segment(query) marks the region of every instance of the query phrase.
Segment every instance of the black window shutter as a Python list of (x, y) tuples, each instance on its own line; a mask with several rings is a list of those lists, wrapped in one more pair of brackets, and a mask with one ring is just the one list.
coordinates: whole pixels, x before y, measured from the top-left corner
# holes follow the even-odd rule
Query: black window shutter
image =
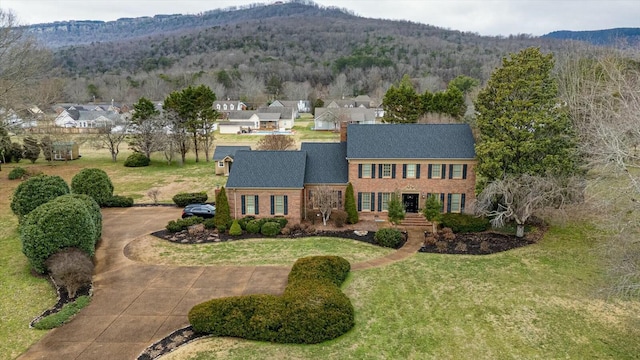
[(432, 170), (432, 164), (428, 164), (428, 177), (426, 178), (430, 179), (432, 178), (431, 174)]
[(449, 167), (449, 179), (452, 179), (453, 173), (453, 164), (450, 164)]
[(392, 178), (396, 178), (396, 164), (392, 164), (391, 166), (392, 174)]
[(402, 177), (403, 179), (407, 177), (406, 172), (407, 174), (407, 164), (402, 164)]
[(447, 212), (450, 213), (451, 211), (451, 203), (452, 195), (450, 192), (447, 196)]
[(465, 195), (467, 195), (463, 193), (462, 195), (461, 193), (461, 200), (460, 211), (461, 213), (464, 212), (465, 202)]
[(464, 164), (463, 167), (462, 174), (462, 178), (465, 179), (467, 178), (467, 164)]
[(259, 213), (259, 199), (258, 195), (255, 195), (254, 201), (255, 203), (255, 214), (258, 215)]
[(441, 178), (444, 179), (446, 178), (446, 164), (441, 164)]
[(373, 191), (370, 195), (371, 202), (370, 206), (370, 210), (373, 211), (375, 211), (375, 194)]
[(357, 210), (360, 211), (362, 210), (362, 193), (360, 192), (358, 192), (357, 206)]
[(371, 165), (371, 178), (375, 178), (376, 176), (376, 168), (375, 164), (371, 164), (370, 167)]
[(288, 215), (288, 197), (286, 194), (284, 197), (284, 215)]
[(378, 164), (378, 178), (382, 178), (382, 173), (383, 173), (382, 169), (383, 165), (382, 164)]
[(246, 214), (246, 208), (245, 195), (241, 195), (241, 214), (244, 215)]
[(363, 166), (362, 164), (358, 164), (358, 178), (362, 178), (362, 166)]
[(441, 212), (444, 212), (444, 206), (445, 194), (444, 193), (440, 193), (441, 210)]
[(420, 176), (420, 164), (416, 164), (416, 178), (418, 178), (419, 180)]
[(274, 209), (275, 207), (275, 199), (274, 195), (270, 195), (270, 215), (274, 215), (275, 213)]
[(378, 193), (378, 210), (379, 212), (382, 211), (382, 193)]

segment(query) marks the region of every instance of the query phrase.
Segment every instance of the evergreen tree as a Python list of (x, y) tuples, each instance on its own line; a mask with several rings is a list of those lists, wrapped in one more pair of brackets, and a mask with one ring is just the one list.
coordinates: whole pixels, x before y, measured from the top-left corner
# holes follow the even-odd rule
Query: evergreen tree
[(227, 225), (231, 220), (230, 208), (228, 202), (225, 189), (226, 188), (222, 187), (216, 196), (216, 204), (215, 202), (216, 209), (216, 213), (214, 217), (214, 222), (217, 228), (221, 225), (226, 228)]
[(394, 192), (392, 193), (388, 202), (388, 214), (387, 212), (388, 219), (392, 224), (397, 225), (405, 218), (405, 210), (398, 194)]
[(383, 100), (383, 104), (385, 112), (382, 121), (388, 123), (416, 123), (421, 113), (421, 104), (419, 95), (416, 92), (408, 75), (404, 75), (398, 86), (392, 86), (385, 94)]
[(486, 87), (479, 93), (475, 106), (478, 113), (477, 124), (480, 131), (480, 141), (476, 144), (478, 184), (478, 191), (488, 182), (513, 175), (564, 176), (576, 174), (579, 167), (574, 133), (567, 112), (558, 99), (558, 87), (551, 74), (554, 65), (553, 56), (542, 54), (538, 48), (528, 48), (503, 60), (502, 67), (494, 71)]
[(432, 222), (432, 232), (435, 234), (437, 231), (437, 223), (441, 220), (442, 212), (441, 214), (442, 204), (435, 195), (428, 196), (424, 207), (422, 213), (428, 221)]
[(347, 213), (347, 222), (350, 224), (355, 224), (359, 221), (359, 217), (355, 200), (353, 187), (351, 183), (348, 183), (345, 193), (345, 210)]
[(41, 151), (40, 147), (38, 143), (37, 139), (30, 136), (24, 138), (23, 143), (24, 154), (24, 158), (30, 160), (32, 164), (38, 159)]

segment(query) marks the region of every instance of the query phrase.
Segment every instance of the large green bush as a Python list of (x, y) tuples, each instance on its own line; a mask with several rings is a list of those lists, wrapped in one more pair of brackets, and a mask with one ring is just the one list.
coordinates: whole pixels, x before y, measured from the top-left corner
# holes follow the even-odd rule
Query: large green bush
[(254, 219), (247, 221), (245, 228), (248, 233), (252, 234), (256, 234), (260, 233), (261, 226), (261, 222), (258, 220)]
[(36, 272), (44, 273), (46, 269), (44, 262), (52, 255), (64, 248), (73, 247), (80, 249), (92, 258), (95, 252), (95, 245), (99, 232), (95, 224), (95, 219), (91, 216), (91, 211), (84, 201), (74, 196), (65, 196), (56, 198), (36, 208), (25, 217), (20, 227), (20, 237), (22, 241), (23, 252), (27, 257), (31, 266)]
[(100, 208), (98, 204), (93, 198), (88, 195), (84, 194), (70, 194), (61, 196), (61, 198), (72, 197), (83, 201), (89, 212), (96, 229), (95, 241), (97, 242), (101, 237), (102, 225), (102, 214)]
[(347, 187), (345, 191), (345, 210), (348, 214), (347, 221), (350, 224), (355, 224), (359, 221), (359, 217), (356, 204), (353, 187), (351, 183), (348, 183)]
[(150, 159), (146, 156), (143, 154), (138, 152), (134, 152), (134, 153), (127, 157), (127, 158), (124, 163), (125, 168), (126, 167), (144, 167), (149, 165), (150, 163)]
[(405, 238), (401, 231), (397, 229), (391, 228), (386, 228), (378, 230), (375, 234), (374, 240), (376, 244), (382, 246), (396, 249), (402, 246), (405, 242)]
[(278, 222), (272, 221), (267, 221), (262, 225), (261, 230), (261, 234), (268, 237), (274, 237), (279, 234), (281, 230), (280, 225)]
[(346, 260), (335, 256), (320, 256), (299, 259), (294, 265), (289, 276), (289, 283), (282, 296), (264, 295), (256, 295), (215, 299), (194, 306), (189, 313), (189, 320), (194, 330), (218, 336), (230, 336), (256, 340), (283, 343), (318, 343), (338, 337), (350, 330), (354, 325), (354, 309), (348, 297), (338, 288), (349, 273), (350, 265)]
[(69, 193), (69, 188), (66, 182), (59, 176), (39, 175), (30, 178), (19, 184), (14, 192), (11, 204), (11, 208), (14, 214), (20, 217), (25, 216), (40, 205), (45, 203), (59, 196), (64, 195)]
[(180, 207), (184, 207), (190, 204), (202, 204), (206, 202), (208, 198), (207, 192), (195, 192), (191, 193), (179, 193), (173, 196), (172, 200), (176, 205)]
[(232, 219), (229, 206), (227, 197), (225, 187), (222, 187), (217, 193), (215, 198), (216, 214), (214, 217), (214, 220), (217, 227), (224, 226), (228, 227)]
[(15, 167), (10, 171), (8, 175), (8, 179), (11, 180), (21, 179), (27, 175), (29, 175), (28, 174), (27, 170), (21, 167)]
[(441, 225), (446, 228), (451, 228), (454, 233), (482, 232), (490, 228), (490, 220), (485, 217), (478, 217), (466, 214), (456, 213), (447, 213), (442, 215), (441, 220)]
[(71, 185), (71, 192), (75, 194), (85, 194), (91, 196), (100, 206), (104, 206), (107, 201), (113, 196), (114, 187), (109, 177), (104, 170), (96, 168), (87, 168), (81, 170), (72, 178)]

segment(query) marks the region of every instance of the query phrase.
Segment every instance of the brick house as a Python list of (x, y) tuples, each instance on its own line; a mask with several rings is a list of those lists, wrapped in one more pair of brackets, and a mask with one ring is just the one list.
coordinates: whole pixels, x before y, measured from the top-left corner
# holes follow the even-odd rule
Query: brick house
[(392, 193), (398, 193), (408, 213), (418, 213), (423, 206), (428, 196), (437, 196), (443, 204), (443, 212), (464, 212), (469, 210), (475, 199), (475, 159), (474, 140), (469, 126), (465, 124), (377, 124), (373, 125), (345, 124), (341, 129), (340, 143), (303, 143), (299, 151), (237, 151), (227, 185), (227, 190), (232, 216), (239, 218), (246, 215), (265, 216), (285, 216), (292, 222), (297, 223), (304, 217), (306, 209), (314, 207), (314, 193), (322, 187), (332, 189), (335, 195), (335, 208), (343, 208), (345, 190), (348, 182), (352, 183), (360, 217), (364, 219), (386, 218), (387, 204)]

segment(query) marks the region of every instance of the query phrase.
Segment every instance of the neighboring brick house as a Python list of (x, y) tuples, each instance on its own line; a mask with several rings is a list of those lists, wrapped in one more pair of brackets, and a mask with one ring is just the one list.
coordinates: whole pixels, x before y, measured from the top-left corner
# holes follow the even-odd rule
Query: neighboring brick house
[(227, 184), (228, 196), (233, 217), (242, 217), (246, 215), (265, 216), (284, 216), (294, 223), (299, 221), (304, 217), (306, 209), (314, 207), (314, 192), (321, 187), (328, 187), (336, 193), (335, 208), (343, 208), (345, 188), (348, 182), (352, 183), (359, 213), (362, 219), (386, 217), (387, 205), (392, 193), (398, 193), (407, 212), (418, 212), (423, 207), (428, 196), (437, 196), (443, 204), (443, 212), (466, 212), (475, 199), (475, 161), (474, 141), (470, 127), (465, 124), (385, 124), (367, 125), (345, 124), (341, 129), (341, 143), (302, 143), (300, 151), (238, 151)]

